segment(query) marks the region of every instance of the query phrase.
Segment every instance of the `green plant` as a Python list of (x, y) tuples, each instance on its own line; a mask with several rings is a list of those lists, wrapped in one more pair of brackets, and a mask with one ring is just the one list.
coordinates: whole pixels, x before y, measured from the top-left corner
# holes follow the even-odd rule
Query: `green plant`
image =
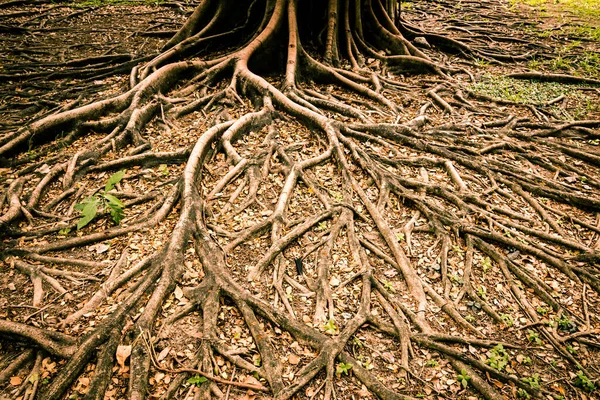
[(501, 344), (498, 344), (488, 352), (489, 357), (486, 363), (496, 370), (501, 371), (505, 368), (509, 361), (510, 357), (508, 353)]
[(99, 210), (108, 209), (112, 219), (115, 224), (119, 224), (124, 216), (124, 204), (114, 196), (108, 193), (113, 189), (115, 185), (121, 181), (126, 172), (122, 170), (110, 176), (105, 186), (105, 188), (94, 195), (88, 197), (73, 207), (82, 213), (77, 225), (78, 230), (84, 227), (95, 218)]
[(538, 306), (536, 310), (539, 314), (543, 316), (547, 315), (547, 314), (549, 310), (541, 306)]
[(262, 364), (262, 360), (260, 354), (254, 354), (252, 358), (254, 366), (260, 367)]
[(582, 371), (578, 371), (576, 377), (574, 381), (574, 385), (581, 388), (588, 392), (592, 392), (596, 390), (595, 385)]
[(500, 314), (500, 316), (503, 321), (508, 327), (512, 327), (514, 324), (514, 320), (512, 316), (508, 314)]
[(485, 287), (484, 286), (480, 286), (477, 291), (478, 296), (483, 299), (485, 300), (487, 297), (487, 291)]
[(331, 319), (324, 325), (324, 329), (327, 334), (334, 335), (338, 332), (338, 329), (333, 319)]
[(462, 254), (465, 252), (459, 247), (461, 246), (453, 245), (452, 248), (453, 252), (458, 255)]
[(195, 375), (187, 380), (187, 383), (189, 383), (196, 386), (200, 386), (200, 385), (208, 380), (207, 378), (203, 376)]
[(527, 356), (524, 356), (521, 360), (521, 364), (528, 365), (532, 365), (532, 361), (531, 357)]
[(340, 203), (344, 202), (344, 199), (343, 194), (335, 191), (330, 191), (330, 193), (335, 201), (336, 203)]
[(483, 272), (486, 273), (487, 273), (488, 270), (491, 269), (492, 266), (491, 261), (489, 257), (486, 257), (482, 262)]
[(336, 367), (336, 374), (339, 378), (342, 374), (348, 375), (349, 372), (352, 368), (352, 364), (341, 362), (343, 363), (338, 363)]
[(388, 281), (384, 280), (382, 282), (386, 290), (391, 292), (392, 293), (396, 293), (396, 291), (392, 283)]
[(467, 373), (466, 370), (462, 369), (460, 374), (458, 376), (457, 374), (457, 379), (464, 389), (465, 388), (468, 386), (468, 382), (472, 379), (471, 378)]
[(374, 366), (369, 359), (364, 359), (364, 361), (362, 361), (362, 365), (366, 370), (370, 370), (374, 369)]
[(396, 234), (396, 237), (398, 241), (404, 241), (405, 239), (404, 233), (403, 233), (400, 232)]
[(567, 344), (566, 347), (566, 349), (570, 354), (575, 355), (577, 354), (577, 349), (574, 348), (571, 344)]
[(560, 319), (557, 320), (558, 328), (563, 331), (567, 331), (571, 329), (572, 323), (570, 319), (566, 316), (562, 315)]
[(426, 366), (433, 368), (438, 366), (439, 364), (439, 362), (437, 360), (431, 359), (426, 361)]
[(517, 392), (517, 397), (526, 399), (530, 399), (530, 397), (529, 393), (525, 390), (521, 388), (519, 388)]
[(465, 315), (465, 320), (472, 323), (472, 322), (476, 321), (476, 317), (472, 315), (467, 315), (466, 317)]
[(538, 373), (534, 374), (530, 377), (521, 379), (523, 382), (528, 383), (531, 388), (536, 390), (541, 388), (539, 380), (540, 378)]
[(542, 340), (539, 338), (539, 334), (536, 332), (532, 330), (528, 330), (527, 335), (528, 340), (531, 342), (537, 344), (535, 345), (540, 345), (542, 344)]

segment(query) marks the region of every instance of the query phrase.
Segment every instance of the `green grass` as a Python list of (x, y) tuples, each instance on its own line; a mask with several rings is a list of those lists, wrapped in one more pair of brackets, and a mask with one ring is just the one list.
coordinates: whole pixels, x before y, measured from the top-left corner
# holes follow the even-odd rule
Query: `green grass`
[(550, 109), (556, 112), (556, 114), (565, 119), (581, 119), (600, 111), (600, 106), (595, 99), (576, 89), (578, 85), (520, 80), (487, 74), (482, 76), (480, 81), (470, 86), (470, 89), (478, 93), (497, 99), (510, 101), (521, 104), (538, 105), (544, 104), (564, 94), (569, 100), (568, 115), (562, 115), (558, 105), (553, 105)]
[(576, 15), (584, 17), (600, 17), (600, 0), (511, 0), (511, 4), (525, 4), (537, 8), (541, 11), (545, 11), (548, 10), (548, 6), (557, 8), (561, 10), (570, 12)]
[(565, 28), (567, 33), (571, 35), (587, 39), (593, 40), (600, 41), (600, 27), (584, 26), (571, 26)]
[(522, 104), (538, 104), (545, 103), (562, 95), (577, 95), (578, 93), (573, 91), (571, 85), (555, 83), (520, 80), (500, 76), (484, 75), (481, 81), (474, 84), (470, 87), (473, 91), (495, 98), (511, 101)]

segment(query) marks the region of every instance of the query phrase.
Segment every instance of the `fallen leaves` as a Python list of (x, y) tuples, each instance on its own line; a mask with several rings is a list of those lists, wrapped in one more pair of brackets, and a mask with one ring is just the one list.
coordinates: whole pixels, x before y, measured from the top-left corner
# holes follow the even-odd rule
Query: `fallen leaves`
[(16, 386), (17, 386), (21, 385), (23, 381), (21, 377), (17, 376), (14, 376), (10, 378), (10, 381), (11, 385)]
[(118, 362), (120, 368), (118, 374), (122, 374), (128, 371), (129, 367), (125, 365), (126, 361), (130, 357), (132, 349), (132, 345), (120, 345), (117, 349), (116, 354), (117, 364)]
[(292, 353), (288, 357), (288, 361), (291, 365), (295, 365), (299, 364), (300, 360), (300, 357)]

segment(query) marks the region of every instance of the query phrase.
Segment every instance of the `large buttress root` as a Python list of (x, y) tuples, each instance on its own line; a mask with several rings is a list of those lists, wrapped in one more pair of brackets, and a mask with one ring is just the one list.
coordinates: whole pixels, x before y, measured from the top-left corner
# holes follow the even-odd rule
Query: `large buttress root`
[[(507, 55), (420, 30), (403, 19), (398, 2), (378, 0), (258, 0), (241, 2), (205, 0), (157, 56), (133, 68), (125, 93), (52, 115), (0, 137), (0, 156), (11, 169), (0, 200), (3, 267), (33, 300), (25, 316), (11, 310), (0, 322), (3, 356), (0, 383), (7, 394), (57, 400), (81, 392), (88, 398), (225, 398), (246, 392), (277, 398), (350, 398), (366, 391), (382, 399), (413, 399), (428, 393), (501, 399), (518, 392), (523, 397), (573, 395), (597, 378), (598, 317), (593, 306), (600, 293), (600, 237), (599, 156), (589, 146), (600, 120), (562, 122), (509, 115), (486, 106), (489, 99), (465, 95), (459, 69), (443, 65), (431, 47), (492, 60), (507, 60)], [(424, 92), (422, 112), (415, 117), (402, 110), (412, 88), (394, 73), (428, 72), (433, 85)], [(105, 205), (85, 227), (80, 226), (79, 203), (93, 200)], [(428, 126), (427, 109), (436, 107), (453, 120), (444, 125)], [(109, 201), (123, 204), (126, 218), (114, 226)], [(549, 356), (579, 380), (545, 369)], [(436, 371), (460, 379), (455, 385), (435, 377)], [(117, 171), (125, 171), (118, 183), (105, 185)], [(474, 111), (483, 117), (477, 124), (465, 117)], [(27, 154), (28, 147), (40, 148), (39, 154)]]

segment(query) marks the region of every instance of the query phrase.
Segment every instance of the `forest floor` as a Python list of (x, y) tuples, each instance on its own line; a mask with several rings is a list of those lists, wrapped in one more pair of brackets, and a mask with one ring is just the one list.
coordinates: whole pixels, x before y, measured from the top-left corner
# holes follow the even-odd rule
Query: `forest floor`
[[(591, 344), (600, 342), (600, 296), (587, 285), (576, 285), (532, 256), (505, 245), (505, 255), (536, 274), (571, 319), (537, 298), (531, 301), (541, 320), (534, 323), (509, 292), (510, 285), (493, 259), (473, 252), (462, 239), (445, 245), (423, 228), (426, 219), (392, 198), (387, 218), (402, 247), (422, 277), (445, 297), (456, 301), (457, 312), (485, 338), (514, 346), (483, 348), (469, 344), (455, 347), (490, 365), (504, 364), (499, 368), (532, 386), (540, 385), (564, 399), (593, 399), (600, 382), (579, 374), (536, 329), (545, 324), (561, 339), (585, 330), (589, 343), (565, 339), (567, 351), (587, 370), (600, 377), (600, 352)], [(122, 92), (129, 84), (129, 71), (148, 54), (155, 54), (192, 12), (194, 4), (120, 4), (41, 2), (32, 4), (0, 3), (0, 134), (58, 111)], [(521, 54), (548, 50), (555, 56), (497, 62), (487, 59), (466, 60), (452, 55), (440, 61), (470, 71), (459, 79), (479, 107), (484, 105), (473, 96), (487, 96), (492, 108), (508, 115), (540, 121), (600, 120), (600, 15), (593, 11), (575, 10), (560, 4), (491, 2), (502, 17), (480, 13), (474, 4), (458, 2), (456, 7), (433, 9), (428, 1), (403, 2), (404, 18), (416, 25), (467, 42), (477, 39), (481, 27), (497, 26), (497, 35), (489, 40)], [(95, 328), (121, 301), (131, 286), (118, 287), (100, 304), (65, 326), (60, 323), (83, 307), (116, 268), (125, 270), (164, 246), (178, 218), (173, 214), (157, 225), (104, 241), (67, 250), (54, 249), (22, 265), (12, 257), (0, 261), (0, 318), (80, 336)], [(397, 339), (375, 330), (361, 327), (345, 349), (390, 388), (418, 398), (478, 399), (467, 375), (456, 372), (445, 358), (423, 347), (413, 352), (409, 379), (398, 378), (401, 367)], [(153, 340), (157, 360), (172, 369), (195, 357), (202, 342), (202, 317), (192, 313), (177, 321), (172, 317), (188, 306), (190, 289), (200, 283), (204, 275), (192, 248), (186, 255), (186, 272), (161, 310)], [(332, 337), (338, 334), (360, 304), (360, 282), (352, 281), (357, 272), (341, 240), (333, 246), (329, 280), (335, 305), (335, 318), (314, 318), (314, 294), (301, 279), (287, 279), (282, 288), (298, 319)], [(155, 166), (127, 168), (125, 178), (116, 184), (126, 205), (121, 225), (128, 226), (155, 211), (185, 165), (159, 162)], [(58, 209), (51, 199), (62, 190), (58, 184), (45, 193), (40, 207), (46, 214), (61, 213), (61, 222), (40, 222), (41, 216), (29, 216), (11, 231), (0, 232), (0, 248), (39, 248), (69, 237), (82, 237), (84, 230), (73, 229), (82, 216), (74, 205)], [(446, 113), (431, 101), (431, 89), (440, 83), (434, 75), (404, 75), (396, 77), (411, 93), (398, 101), (404, 109), (400, 117), (374, 112), (369, 116), (379, 123), (407, 123), (421, 114), (423, 105), (430, 103), (426, 113), (431, 125), (442, 128), (457, 123), (477, 125), (487, 121), (476, 113)], [(230, 194), (216, 190), (206, 217), (225, 248), (230, 232), (240, 233), (269, 216), (285, 177), (273, 173), (272, 185), (259, 188), (260, 202), (236, 215), (225, 203)], [(170, 122), (164, 116), (150, 122), (145, 134), (155, 151), (170, 152), (195, 144), (197, 134), (221, 118), (223, 110), (216, 106)], [(252, 366), (261, 367), (260, 355), (238, 309), (227, 301), (219, 303), (217, 336)], [(263, 321), (263, 327), (276, 345), (285, 383), (292, 383), (301, 366), (315, 356), (315, 350), (295, 340), (289, 333)], [(0, 164), (0, 185), (4, 191), (14, 180), (16, 171), (30, 166), (42, 176), (51, 172), (53, 156), (76, 153), (81, 146), (100, 137), (92, 134), (78, 139), (75, 146), (50, 149), (39, 162), (39, 152), (49, 148), (30, 148), (18, 167)], [(598, 167), (576, 161), (577, 172), (559, 168), (552, 174), (533, 162), (520, 160), (523, 170), (564, 183), (583, 193), (598, 191)], [(22, 372), (13, 374), (0, 386), (0, 398), (23, 399), (36, 381), (47, 386), (64, 361), (43, 354), (38, 377)], [(556, 218), (561, 230), (600, 252), (600, 233), (580, 233), (581, 226), (571, 221), (572, 216), (600, 228), (600, 213), (588, 212), (544, 199), (543, 205), (564, 212)], [(303, 256), (304, 274), (316, 278), (317, 263), (310, 251), (333, 227), (324, 219), (283, 252), (285, 264)], [(317, 155), (320, 146), (302, 124), (278, 120), (278, 139), (285, 150), (304, 158)], [(226, 256), (232, 276), (242, 282), (249, 266), (261, 258), (269, 244), (268, 238), (259, 236), (242, 244)], [(129, 379), (128, 359), (131, 346), (119, 346), (106, 399), (124, 399)], [(375, 398), (354, 376), (351, 364), (337, 363), (337, 399)], [(323, 213), (312, 189), (303, 186), (289, 204), (290, 214), (305, 218)], [(214, 373), (223, 379), (248, 383), (264, 383), (257, 373), (241, 372), (230, 359), (216, 355)], [(568, 74), (590, 79), (588, 84), (551, 83), (509, 78), (507, 74), (533, 71)], [(315, 167), (315, 178), (334, 200), (343, 200), (340, 181), (331, 162)], [(402, 293), (404, 285), (398, 271), (383, 260), (373, 261), (389, 294)], [(151, 398), (160, 398), (180, 374), (153, 368), (149, 384)], [(45, 267), (43, 283), (23, 265), (52, 265), (56, 261), (46, 257), (86, 260), (62, 275), (57, 267)], [(427, 314), (434, 326), (446, 334), (467, 335), (465, 330), (440, 313), (441, 306)], [(213, 188), (231, 166), (219, 155), (207, 167), (207, 188)], [(15, 341), (0, 338), (0, 366), (28, 348)], [(279, 293), (262, 279), (248, 284), (253, 294), (278, 304)], [(87, 393), (94, 367), (91, 363), (70, 390), (70, 399), (81, 398)], [(235, 143), (242, 158), (264, 145), (258, 131)], [(113, 173), (101, 169), (83, 179), (77, 190), (94, 187), (103, 188)], [(506, 398), (529, 398), (516, 385), (486, 376)], [(249, 400), (269, 397), (256, 391), (221, 385), (228, 398)], [(322, 398), (323, 373), (295, 395), (299, 399)], [(359, 96), (337, 88), (314, 84), (313, 88), (362, 107)], [(535, 207), (512, 205), (509, 197), (497, 196), (494, 204), (537, 219)], [(589, 139), (576, 145), (600, 157), (600, 134), (596, 128)], [(201, 379), (188, 374), (177, 399), (191, 398)], [(478, 297), (467, 300), (463, 288), (466, 262), (475, 265), (470, 281)], [(430, 183), (452, 184), (444, 170), (434, 168), (424, 172)], [(362, 239), (375, 243), (383, 242), (368, 223), (360, 220), (356, 223), (364, 232)], [(90, 233), (113, 227), (112, 219), (100, 215)], [(253, 109), (247, 101), (226, 111), (234, 118)], [(490, 304), (504, 323), (496, 323), (481, 307)], [(386, 156), (387, 150), (380, 143), (370, 143), (369, 152)], [(413, 219), (414, 232), (408, 237), (402, 228)], [(527, 241), (505, 226), (504, 236)], [(447, 246), (446, 259), (440, 259), (440, 249)], [(503, 37), (520, 38), (523, 42), (503, 41)], [(373, 307), (372, 314), (384, 314), (383, 308)], [(271, 166), (286, 171), (283, 161)], [(369, 181), (360, 182), (369, 194)]]

